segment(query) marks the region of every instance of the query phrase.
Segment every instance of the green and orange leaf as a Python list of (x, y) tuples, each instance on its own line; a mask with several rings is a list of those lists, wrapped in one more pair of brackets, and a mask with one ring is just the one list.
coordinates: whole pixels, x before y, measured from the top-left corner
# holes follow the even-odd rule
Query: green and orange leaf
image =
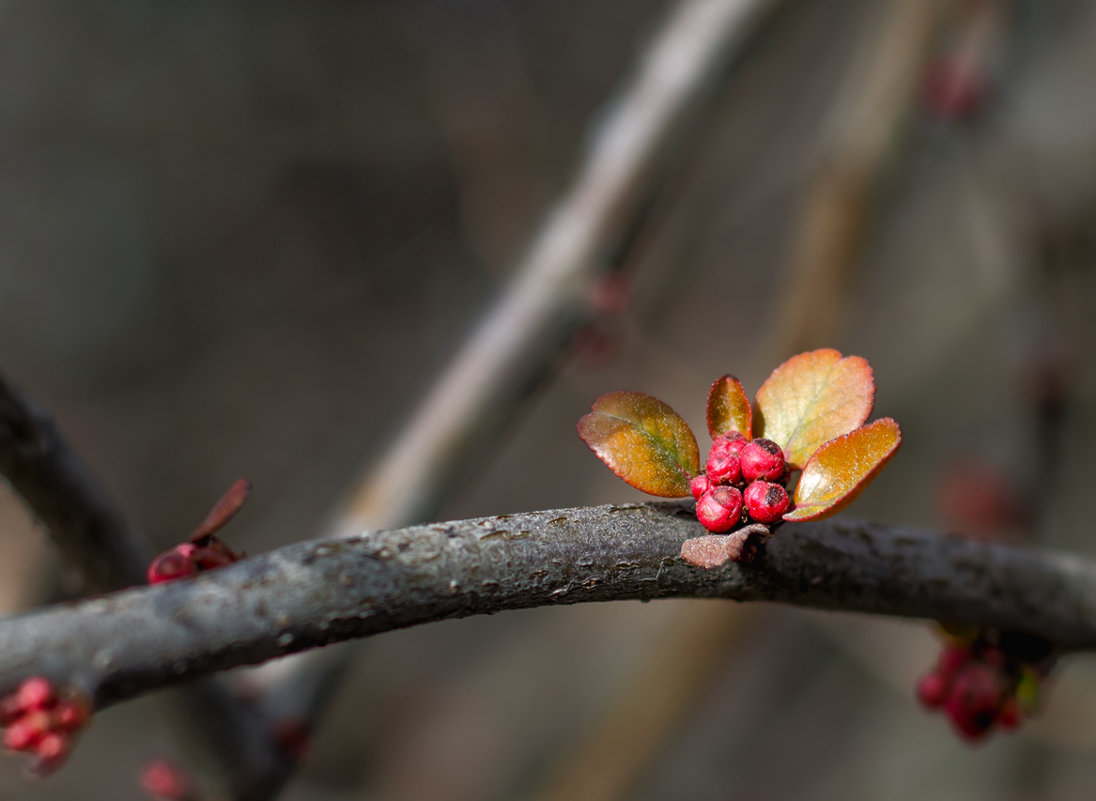
[(871, 368), (866, 360), (858, 356), (843, 357), (834, 349), (823, 349), (797, 355), (776, 368), (759, 390), (754, 418), (755, 435), (773, 440), (783, 448), (786, 460), (793, 468), (802, 469), (813, 453), (826, 443), (861, 426), (869, 417), (874, 401), (875, 387)]
[(581, 418), (578, 424), (578, 434), (595, 454), (615, 473), (630, 485), (649, 494), (666, 497), (680, 497), (689, 495), (689, 481), (699, 473), (699, 448), (694, 435), (687, 423), (668, 405), (650, 396), (638, 392), (618, 391), (604, 394), (597, 398), (592, 406), (592, 411)]
[(750, 439), (752, 424), (752, 411), (750, 402), (739, 380), (731, 375), (724, 375), (715, 381), (710, 388), (707, 403), (707, 421), (709, 432), (713, 440), (725, 433), (736, 432)]
[(884, 418), (840, 436), (822, 445), (807, 462), (795, 491), (793, 510), (783, 516), (786, 521), (817, 520), (837, 513), (854, 500), (893, 456), (901, 442), (901, 433), (898, 425), (892, 418)]

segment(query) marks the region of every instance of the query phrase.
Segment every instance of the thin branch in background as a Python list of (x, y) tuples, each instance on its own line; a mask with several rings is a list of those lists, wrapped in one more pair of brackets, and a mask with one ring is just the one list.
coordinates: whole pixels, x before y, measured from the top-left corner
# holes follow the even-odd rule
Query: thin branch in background
[(78, 569), (92, 591), (106, 591), (144, 583), (147, 564), (152, 555), (145, 542), (133, 532), (105, 490), (93, 479), (90, 471), (67, 442), (48, 413), (0, 373), (0, 471), (48, 531), (67, 562)]
[(429, 518), (452, 493), (467, 468), (470, 453), (483, 450), (483, 428), (498, 428), (522, 393), (557, 360), (561, 343), (587, 315), (589, 287), (637, 213), (641, 212), (671, 151), (689, 127), (705, 93), (772, 0), (684, 0), (648, 45), (635, 75), (595, 131), (571, 185), (546, 218), (506, 291), (449, 365), (385, 455), (358, 485), (337, 523), (348, 534)]
[[(897, 0), (883, 10), (881, 37), (873, 26), (860, 59), (853, 64), (833, 113), (828, 145), (823, 148), (824, 166), (811, 186), (790, 278), (782, 283), (789, 288), (774, 321), (774, 335), (764, 340), (778, 361), (791, 353), (829, 341), (839, 326), (849, 276), (864, 225), (869, 219), (867, 204), (898, 138), (898, 131), (910, 111), (917, 79), (928, 52), (929, 39), (947, 12), (946, 2), (910, 3)], [(622, 799), (690, 709), (704, 686), (679, 681), (674, 677), (712, 675), (719, 663), (748, 628), (742, 618), (751, 612), (717, 606), (684, 612), (678, 626), (668, 633), (669, 643), (629, 679), (631, 689), (571, 751), (577, 761), (564, 767), (541, 791), (541, 801), (569, 798)], [(677, 707), (666, 705), (648, 719), (644, 735), (628, 748), (613, 747), (620, 732), (634, 730), (630, 723), (635, 714), (630, 696), (649, 697), (646, 687), (660, 681), (674, 685)]]
[(616, 689), (613, 701), (596, 719), (589, 731), (582, 732), (575, 742), (569, 743), (557, 768), (533, 797), (534, 801), (607, 801), (631, 797), (633, 789), (665, 748), (670, 734), (679, 730), (684, 719), (708, 690), (735, 646), (753, 634), (758, 618), (754, 608), (725, 604), (705, 604), (683, 609), (657, 637), (659, 644)]
[(818, 609), (946, 620), (953, 623), (1035, 634), (1067, 650), (1096, 649), (1096, 564), (1078, 557), (947, 537), (931, 532), (844, 520), (791, 524), (769, 540), (755, 561), (715, 570), (695, 569), (678, 557), (682, 542), (702, 531), (690, 504), (662, 503), (567, 509), (436, 523), (334, 540), (301, 542), (191, 579), (135, 589), (45, 609), (0, 622), (0, 688), (10, 690), (26, 675), (43, 674), (61, 685), (72, 683), (89, 693), (102, 707), (191, 678), (327, 644), (429, 622), (529, 607), (613, 600), (687, 597), (779, 602)]
[(807, 190), (803, 216), (786, 285), (789, 289), (774, 319), (773, 329), (763, 341), (773, 350), (774, 362), (827, 341), (825, 334), (837, 327), (844, 313), (845, 291), (871, 212), (873, 198), (911, 111), (933, 36), (955, 0), (927, 0), (923, 2), (890, 1), (877, 28), (865, 40), (865, 51), (854, 62), (832, 113), (827, 145), (823, 147), (819, 172)]
[[(467, 465), (485, 452), (517, 411), (525, 393), (555, 367), (571, 335), (590, 317), (589, 296), (593, 282), (646, 209), (675, 148), (693, 128), (700, 107), (737, 48), (753, 30), (773, 0), (685, 0), (674, 9), (641, 56), (637, 70), (593, 130), (570, 187), (549, 212), (504, 293), (455, 357), (382, 458), (361, 478), (331, 525), (335, 537), (432, 518), (470, 473)], [(311, 722), (318, 716), (334, 685), (330, 674), (343, 670), (348, 654), (333, 651), (252, 672), (246, 679), (265, 695), (264, 704), (276, 716)]]

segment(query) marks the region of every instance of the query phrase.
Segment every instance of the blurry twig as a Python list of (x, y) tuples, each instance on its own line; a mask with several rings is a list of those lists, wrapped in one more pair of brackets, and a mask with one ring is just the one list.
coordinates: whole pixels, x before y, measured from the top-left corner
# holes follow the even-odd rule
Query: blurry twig
[(843, 315), (845, 288), (865, 227), (871, 216), (871, 202), (912, 105), (933, 34), (955, 0), (926, 0), (922, 2), (891, 0), (878, 27), (866, 41), (865, 51), (854, 63), (832, 115), (828, 146), (823, 148), (821, 169), (807, 190), (806, 204), (788, 279), (784, 282), (788, 289), (767, 342), (778, 358), (816, 346), (835, 328)]
[(644, 200), (705, 93), (738, 44), (772, 0), (684, 0), (658, 32), (641, 59), (636, 74), (596, 128), (571, 185), (549, 213), (506, 291), (455, 357), (382, 459), (363, 479), (339, 517), (338, 526), (344, 533), (386, 527), (432, 516), (464, 475), (473, 445), (482, 450), (484, 428), (496, 428), (533, 379), (556, 361), (562, 342), (586, 316), (589, 285), (644, 206)]
[(0, 471), (47, 529), (68, 562), (78, 569), (92, 590), (103, 591), (144, 583), (146, 568), (151, 555), (146, 545), (132, 530), (105, 491), (92, 477), (90, 471), (65, 440), (51, 416), (0, 373)]
[[(932, 35), (948, 7), (944, 0), (915, 4), (897, 0), (886, 9), (880, 36), (873, 36), (847, 79), (833, 117), (822, 169), (810, 189), (788, 291), (765, 346), (781, 357), (829, 340), (839, 321), (847, 276), (868, 214), (867, 206), (908, 111)], [(543, 801), (574, 799), (605, 801), (627, 797), (627, 792), (704, 689), (700, 677), (714, 675), (718, 663), (749, 628), (745, 620), (750, 611), (720, 605), (688, 611), (664, 642), (664, 646), (631, 680), (631, 689), (596, 728), (573, 749), (579, 761), (566, 767), (537, 797)], [(649, 717), (643, 736), (622, 749), (615, 741), (635, 717), (631, 696), (647, 697), (644, 687), (659, 683), (675, 686), (674, 703), (662, 704), (656, 717)], [(695, 683), (677, 682), (683, 671), (698, 678)]]
[[(469, 474), (468, 465), (493, 441), (530, 387), (557, 363), (563, 345), (589, 315), (589, 293), (593, 282), (643, 212), (675, 148), (694, 120), (694, 114), (734, 51), (773, 0), (685, 0), (676, 7), (642, 54), (637, 70), (594, 129), (571, 184), (546, 217), (503, 295), (455, 357), (381, 459), (359, 482), (331, 526), (338, 537), (430, 518)], [(268, 707), (297, 720), (311, 721), (318, 715), (347, 656), (337, 650), (250, 674), (248, 679), (266, 687)]]
[(678, 557), (682, 542), (702, 531), (689, 504), (657, 503), (565, 509), (438, 523), (333, 540), (301, 542), (188, 579), (65, 604), (0, 621), (0, 690), (12, 690), (24, 676), (38, 674), (85, 689), (101, 707), (186, 679), (318, 646), (438, 620), (539, 606), (613, 600), (700, 597), (779, 602), (820, 609), (936, 619), (1037, 634), (1067, 650), (1096, 649), (1096, 563), (1075, 556), (951, 538), (932, 532), (847, 520), (799, 523), (769, 540), (755, 561), (713, 570), (695, 569)]
[(632, 788), (664, 748), (669, 736), (676, 730), (710, 686), (731, 649), (731, 644), (748, 636), (757, 618), (750, 609), (722, 604), (691, 605), (676, 616), (670, 629), (658, 638), (659, 645), (618, 690), (615, 702), (598, 718), (593, 728), (567, 747), (564, 763), (533, 797), (537, 801), (607, 801), (629, 797)]

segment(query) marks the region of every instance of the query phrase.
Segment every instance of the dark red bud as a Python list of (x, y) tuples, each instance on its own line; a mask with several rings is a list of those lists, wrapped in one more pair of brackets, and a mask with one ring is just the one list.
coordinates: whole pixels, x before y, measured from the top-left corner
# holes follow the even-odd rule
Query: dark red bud
[(49, 732), (40, 739), (34, 749), (37, 758), (33, 764), (31, 769), (34, 774), (44, 775), (49, 773), (61, 766), (67, 758), (71, 749), (71, 742), (66, 735), (55, 732)]
[(996, 720), (1005, 698), (1004, 679), (996, 669), (974, 661), (961, 669), (953, 682), (950, 694), (944, 706), (944, 710), (962, 736), (972, 741), (980, 739), (991, 730)]
[(735, 526), (740, 520), (743, 503), (742, 494), (737, 488), (726, 486), (715, 486), (701, 496), (697, 503), (696, 512), (698, 519), (709, 531), (716, 533), (726, 532)]
[(165, 582), (192, 575), (196, 572), (196, 567), (190, 557), (196, 547), (191, 544), (187, 543), (157, 556), (150, 564), (147, 573), (148, 583), (153, 584)]
[(733, 483), (741, 479), (740, 458), (738, 453), (741, 449), (741, 440), (733, 441), (720, 437), (713, 442), (706, 464), (706, 473), (713, 483)]
[(690, 491), (694, 499), (698, 500), (711, 486), (711, 481), (707, 475), (703, 473), (693, 478), (690, 483)]
[(40, 710), (27, 713), (6, 728), (3, 735), (3, 744), (5, 748), (18, 751), (25, 751), (34, 748), (50, 728), (50, 717), (48, 713)]
[(15, 694), (15, 703), (18, 709), (26, 711), (49, 708), (56, 700), (56, 695), (50, 680), (40, 676), (33, 676), (22, 682)]
[(941, 673), (934, 671), (925, 676), (917, 684), (917, 694), (921, 703), (928, 708), (939, 708), (947, 700), (950, 688), (950, 682)]
[(752, 481), (757, 479), (772, 480), (777, 480), (783, 475), (785, 464), (784, 456), (780, 446), (771, 440), (762, 438), (747, 442), (742, 448), (740, 459), (743, 478), (747, 481)]
[(751, 483), (744, 492), (744, 501), (750, 516), (755, 520), (762, 523), (770, 523), (778, 521), (788, 509), (790, 505), (790, 500), (784, 487), (778, 484), (762, 480), (758, 480)]

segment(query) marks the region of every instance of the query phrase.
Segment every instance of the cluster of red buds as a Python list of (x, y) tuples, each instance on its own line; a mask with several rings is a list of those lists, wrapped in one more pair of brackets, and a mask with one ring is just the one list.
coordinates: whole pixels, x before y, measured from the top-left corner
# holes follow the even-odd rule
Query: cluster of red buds
[(782, 449), (772, 440), (761, 438), (749, 440), (736, 431), (718, 436), (713, 442), (703, 472), (692, 479), (690, 490), (697, 502), (696, 511), (699, 521), (712, 533), (727, 532), (739, 524), (751, 522), (769, 524), (779, 522), (791, 503), (786, 488), (788, 474)]
[(90, 721), (91, 706), (85, 696), (77, 691), (59, 694), (50, 681), (43, 677), (35, 676), (25, 679), (15, 692), (0, 698), (0, 724), (4, 729), (2, 738), (4, 747), (11, 751), (34, 754), (34, 759), (30, 768), (33, 773), (43, 775), (59, 767), (70, 753), (75, 734)]
[(941, 710), (963, 738), (971, 742), (981, 741), (996, 728), (1012, 730), (1035, 711), (1040, 680), (1053, 663), (1052, 646), (1039, 638), (1011, 633), (990, 633), (964, 638), (955, 638), (946, 642), (934, 669), (919, 681), (916, 690), (921, 703), (928, 708)]
[(244, 479), (240, 479), (233, 483), (202, 522), (192, 533), (190, 539), (155, 557), (148, 567), (147, 578), (150, 585), (196, 575), (201, 572), (225, 566), (241, 559), (244, 555), (234, 551), (222, 540), (215, 536), (214, 532), (218, 531), (238, 513), (250, 495), (251, 483)]

